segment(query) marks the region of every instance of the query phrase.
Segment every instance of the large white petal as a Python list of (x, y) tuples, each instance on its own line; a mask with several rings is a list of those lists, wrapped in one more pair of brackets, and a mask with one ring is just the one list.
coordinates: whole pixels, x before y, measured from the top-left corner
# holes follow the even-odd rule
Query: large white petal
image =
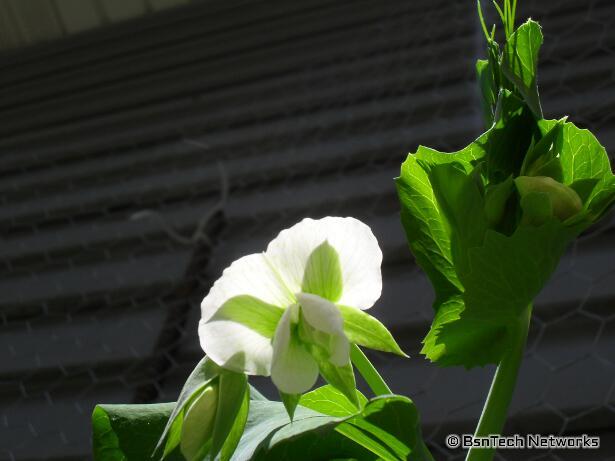
[(343, 320), (341, 314), (335, 305), (327, 300), (313, 294), (299, 293), (297, 297), (299, 303), (305, 320), (310, 326), (319, 331), (327, 334), (328, 338), (327, 348), (330, 354), (330, 362), (337, 366), (343, 366), (349, 363), (349, 353), (350, 347), (349, 342), (343, 330)]
[(295, 305), (286, 310), (279, 323), (273, 341), (273, 357), (271, 371), (271, 379), (279, 390), (288, 394), (299, 394), (308, 391), (316, 382), (319, 372), (317, 364), (309, 353), (297, 340), (292, 333), (291, 326), (297, 314), (297, 306)]
[(370, 228), (362, 222), (352, 218), (328, 217), (317, 220), (307, 218), (288, 229), (282, 231), (269, 245), (265, 253), (267, 258), (277, 270), (290, 290), (294, 292), (301, 292), (305, 270), (310, 256), (315, 249), (326, 242), (335, 249), (339, 257), (342, 273), (343, 286), (341, 297), (335, 301), (341, 304), (362, 309), (369, 309), (380, 296), (382, 288), (381, 266), (382, 254), (377, 241)]
[(267, 261), (263, 254), (253, 254), (241, 258), (232, 263), (215, 283), (201, 304), (201, 320), (199, 324), (199, 336), (201, 345), (204, 351), (212, 360), (220, 365), (235, 371), (269, 376), (273, 350), (270, 337), (265, 336), (244, 325), (215, 315), (226, 302), (235, 297), (247, 295), (273, 306), (286, 307), (295, 302), (294, 297), (282, 283)]
[(292, 291), (286, 288), (263, 254), (259, 253), (245, 256), (235, 261), (223, 271), (222, 276), (215, 282), (207, 295), (203, 300), (201, 304), (202, 320), (208, 320), (227, 301), (235, 296), (249, 295), (271, 305), (282, 307), (286, 307), (296, 302)]
[(236, 322), (227, 320), (220, 320), (208, 322), (200, 320), (198, 332), (201, 346), (205, 353), (217, 364), (233, 371), (254, 375), (269, 376), (271, 368), (272, 355), (273, 351), (271, 340)]

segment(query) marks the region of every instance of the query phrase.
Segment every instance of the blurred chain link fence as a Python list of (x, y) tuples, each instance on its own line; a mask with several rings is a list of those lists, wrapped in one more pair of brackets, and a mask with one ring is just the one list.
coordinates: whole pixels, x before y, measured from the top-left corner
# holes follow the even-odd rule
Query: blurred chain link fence
[[(445, 434), (473, 432), (494, 369), (465, 370), (432, 366), (417, 353), (432, 316), (432, 291), (426, 278), (416, 266), (404, 240), (393, 181), (406, 154), (422, 144), (449, 151), (469, 143), (482, 129), (474, 78), (474, 60), (484, 52), (474, 2), (420, 1), (336, 1), (268, 2), (233, 0), (198, 4), (0, 57), (0, 359), (0, 460), (87, 459), (90, 451), (89, 418), (95, 403), (172, 401), (201, 353), (196, 332), (201, 299), (225, 267), (239, 256), (262, 250), (279, 231), (306, 216), (352, 215), (372, 225), (384, 252), (384, 293), (374, 312), (392, 330), (412, 359), (403, 360), (379, 354), (371, 355), (395, 391), (410, 395), (421, 409), (425, 435), (436, 459), (463, 459), (463, 453), (444, 448)], [(537, 301), (528, 347), (506, 432), (601, 435), (602, 448), (592, 452), (500, 452), (497, 459), (615, 460), (615, 221), (612, 217), (580, 238), (564, 258), (555, 277)], [(568, 114), (573, 122), (591, 129), (612, 155), (615, 150), (615, 2), (575, 0), (547, 2), (521, 0), (519, 16), (540, 20), (545, 36), (538, 79), (545, 112), (550, 119)], [(265, 379), (253, 381), (273, 397)]]

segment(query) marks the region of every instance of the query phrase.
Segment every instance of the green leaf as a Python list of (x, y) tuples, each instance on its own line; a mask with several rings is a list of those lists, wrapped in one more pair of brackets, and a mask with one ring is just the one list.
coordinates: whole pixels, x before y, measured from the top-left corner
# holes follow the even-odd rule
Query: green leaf
[[(453, 293), (462, 289), (454, 269), (452, 258), (450, 232), (450, 225), (444, 217), (444, 213), (437, 201), (427, 173), (417, 159), (426, 156), (437, 158), (439, 153), (420, 146), (416, 154), (408, 156), (407, 160), (402, 165), (400, 177), (396, 178), (396, 184), (401, 206), (401, 218), (410, 247), (418, 263), (428, 275), (437, 292)], [(454, 155), (450, 155), (450, 160), (454, 161)]]
[(205, 356), (196, 366), (187, 379), (181, 391), (175, 406), (155, 448), (156, 452), (164, 447), (163, 454), (163, 459), (180, 443), (184, 415), (184, 411), (191, 402), (204, 390), (205, 386), (218, 376), (221, 369), (212, 361)]
[(539, 51), (543, 41), (542, 31), (539, 24), (531, 20), (529, 20), (522, 25), (509, 37), (503, 50), (502, 63), (502, 71), (507, 78), (513, 83), (530, 109), (538, 119), (542, 119), (542, 111), (538, 92), (537, 81), (537, 70)]
[(411, 154), (402, 165), (400, 177), (396, 178), (396, 184), (401, 206), (401, 218), (411, 250), (418, 264), (427, 274), (435, 289), (437, 297), (435, 308), (449, 297), (463, 291), (463, 287), (458, 278), (454, 263), (451, 237), (453, 232), (452, 225), (436, 195), (429, 172), (425, 168), (431, 169), (437, 165), (455, 163), (468, 173), (479, 170), (480, 165), (485, 167), (485, 176), (493, 184), (506, 180), (511, 175), (515, 176), (519, 174), (525, 153), (531, 142), (535, 123), (530, 112), (522, 102), (508, 91), (502, 91), (500, 95), (497, 122), (494, 126), (465, 148), (453, 153), (444, 153), (420, 146), (415, 154)]
[(441, 209), (451, 228), (451, 252), (456, 272), (469, 270), (467, 250), (471, 247), (481, 245), (487, 226), (484, 201), (474, 177), (468, 173), (457, 164), (451, 163), (431, 166), (427, 164), (423, 167), (429, 172), (430, 181)]
[[(370, 400), (363, 410), (352, 415), (340, 417), (327, 416), (299, 406), (294, 421), (289, 424), (283, 405), (278, 402), (253, 402), (244, 436), (233, 459), (244, 461), (249, 460), (268, 460), (291, 459), (295, 461), (309, 461), (322, 459), (351, 458), (366, 460), (377, 459), (384, 451), (389, 453), (389, 457), (385, 458), (397, 461), (409, 459), (420, 461), (432, 459), (425, 451), (420, 432), (418, 414), (414, 405), (409, 399), (399, 396), (384, 396)], [(359, 424), (366, 428), (359, 428)]]
[(485, 193), (485, 217), (489, 225), (493, 228), (500, 230), (507, 214), (510, 214), (510, 208), (509, 204), (511, 196), (514, 191), (514, 184), (512, 176), (509, 176), (506, 180), (500, 183), (487, 187)]
[[(289, 425), (289, 418), (282, 402), (251, 400), (250, 406), (247, 420), (243, 434), (235, 451), (231, 459), (235, 461), (245, 461), (252, 460), (262, 444), (274, 433), (282, 427)], [(295, 428), (297, 423), (304, 419), (311, 419), (319, 422), (322, 424), (328, 424), (335, 420), (304, 408), (298, 407), (296, 410), (294, 419), (292, 424)]]
[(408, 357), (401, 349), (391, 334), (385, 326), (375, 318), (365, 312), (355, 308), (338, 305), (341, 314), (344, 321), (344, 331), (350, 342), (356, 344), (372, 349), (396, 354), (404, 357)]
[[(151, 455), (170, 415), (176, 403), (162, 403), (160, 404), (138, 405), (97, 405), (92, 413), (93, 443), (93, 455), (95, 461), (151, 461)], [(179, 461), (184, 459), (177, 451), (168, 456), (170, 461)]]
[[(326, 415), (340, 417), (350, 416), (356, 414), (357, 408), (345, 395), (331, 385), (325, 385), (301, 396), (299, 403), (302, 406)], [(367, 398), (357, 390), (357, 397), (360, 408), (364, 407), (367, 402)]]
[[(402, 220), (410, 246), (419, 264), (427, 272), (436, 292), (434, 307), (436, 314), (431, 328), (424, 341), (422, 352), (431, 360), (443, 365), (464, 365), (468, 367), (497, 362), (509, 346), (510, 330), (516, 315), (531, 301), (551, 274), (565, 247), (579, 231), (579, 225), (565, 227), (562, 223), (553, 224), (556, 228), (538, 231), (536, 235), (526, 235), (517, 228), (520, 211), (519, 197), (514, 192), (512, 179), (520, 174), (526, 151), (537, 148), (532, 139), (541, 139), (549, 131), (538, 130), (533, 116), (525, 104), (508, 91), (500, 91), (495, 125), (462, 151), (447, 154), (420, 147), (415, 155), (410, 155), (404, 164), (397, 185), (402, 207)], [(517, 288), (517, 283), (524, 283), (517, 273), (528, 275), (541, 284), (532, 291), (532, 297), (512, 295), (514, 308), (504, 295), (495, 300), (479, 296), (487, 286), (497, 293), (523, 292), (524, 287)], [(501, 239), (506, 251), (491, 244), (494, 235)], [(489, 258), (495, 258), (492, 268), (483, 262)], [(541, 265), (532, 269), (534, 257), (541, 261)], [(536, 152), (546, 148), (546, 140)], [(550, 252), (553, 245), (557, 246), (557, 251)], [(545, 151), (553, 154), (550, 145)], [(534, 250), (526, 253), (528, 245)], [(506, 266), (508, 259), (515, 262)], [(516, 263), (524, 260), (525, 266)], [(504, 280), (509, 286), (501, 286)]]
[(378, 440), (355, 425), (344, 422), (336, 427), (336, 431), (352, 441), (365, 448), (378, 457), (378, 460), (391, 461), (399, 461), (399, 459), (392, 451), (392, 450)]
[(562, 181), (562, 171), (561, 162), (559, 158), (555, 157), (543, 164), (538, 166), (530, 172), (532, 176), (540, 176), (549, 177), (557, 181)]
[[(608, 154), (604, 148), (590, 131), (579, 128), (571, 122), (565, 122), (560, 134), (556, 139), (554, 148), (559, 155), (562, 168), (562, 182), (577, 191), (583, 200), (584, 208), (588, 213), (589, 219), (588, 225), (601, 218), (615, 201), (615, 178), (612, 173)], [(542, 133), (547, 134), (558, 121), (554, 120), (540, 120), (538, 124)]]
[(476, 65), (476, 70), (478, 83), (481, 96), (481, 105), (486, 127), (490, 127), (494, 121), (494, 109), (496, 104), (498, 91), (494, 78), (494, 71), (489, 60), (477, 60)]
[(230, 320), (241, 324), (267, 338), (272, 338), (279, 321), (285, 310), (277, 306), (271, 305), (259, 299), (249, 295), (240, 295), (231, 298), (224, 303), (211, 319), (218, 320)]
[(524, 102), (508, 90), (504, 89), (500, 91), (496, 108), (495, 125), (475, 141), (485, 151), (486, 169), (486, 177), (489, 183), (495, 184), (503, 181), (511, 175), (515, 176), (519, 175), (526, 153), (531, 145), (535, 135), (539, 134), (533, 114)]
[(411, 458), (412, 448), (417, 446), (422, 439), (420, 432), (420, 426), (418, 412), (412, 401), (404, 396), (384, 397), (373, 398), (360, 414), (351, 418), (347, 422), (361, 429), (391, 449), (398, 459), (405, 460)]
[(564, 124), (564, 119), (560, 120), (529, 150), (524, 159), (520, 174), (522, 176), (548, 176), (559, 182), (563, 181), (563, 172), (561, 162), (557, 150), (558, 141), (561, 137)]
[[(559, 134), (554, 141), (555, 145), (555, 151), (560, 155), (562, 167), (563, 183), (569, 185), (581, 179), (600, 179), (608, 175), (612, 175), (608, 154), (604, 148), (589, 130), (579, 128), (573, 123), (565, 121)], [(540, 120), (538, 125), (545, 138), (553, 127), (562, 122), (557, 120)]]
[(589, 212), (589, 217), (592, 222), (595, 222), (600, 219), (615, 202), (615, 176), (610, 176), (602, 179), (596, 186), (586, 203), (586, 208)]
[(551, 276), (568, 244), (575, 238), (579, 231), (579, 227), (568, 227), (557, 220), (552, 220), (539, 227), (521, 226), (510, 237), (491, 230), (487, 231), (483, 245), (469, 249), (469, 262), (472, 271), (460, 274), (465, 290), (463, 294), (451, 300), (449, 309), (436, 317), (424, 348), (429, 357), (434, 355), (440, 365), (463, 365), (469, 367), (498, 362), (502, 354), (509, 346), (509, 338), (523, 309), (533, 300)]
[[(491, 128), (464, 149), (447, 155), (422, 146), (404, 162), (396, 183), (401, 205), (401, 215), (408, 242), (418, 264), (427, 274), (435, 290), (435, 317), (430, 330), (423, 342), (423, 354), (440, 365), (462, 365), (469, 367), (498, 362), (511, 345), (519, 317), (551, 276), (566, 247), (583, 229), (602, 216), (615, 201), (615, 181), (606, 152), (591, 133), (563, 120), (543, 121), (536, 81), (539, 50), (543, 40), (540, 25), (530, 20), (513, 32), (515, 3), (506, 2), (503, 11), (507, 40), (500, 62), (495, 44), (482, 23), (488, 44), (488, 60), (476, 63), (485, 117), (494, 122)], [(491, 110), (496, 92), (495, 110)]]
[[(439, 338), (443, 325), (453, 322), (459, 319), (461, 311), (465, 308), (461, 294), (457, 294), (441, 300), (434, 303), (435, 316), (430, 329), (422, 342), (423, 346), (420, 353), (424, 355), (431, 361), (439, 364), (445, 366), (450, 364), (449, 358), (453, 353), (455, 348), (450, 339), (447, 344)], [(474, 336), (469, 334), (467, 339), (471, 342)], [(466, 350), (467, 346), (462, 348)]]
[(233, 425), (228, 434), (227, 438), (222, 447), (220, 454), (220, 461), (229, 461), (236, 449), (242, 436), (247, 420), (249, 411), (251, 392), (246, 392), (243, 397), (241, 406), (234, 420)]
[(238, 373), (227, 370), (221, 370), (219, 380), (219, 393), (217, 406), (215, 410), (215, 424), (213, 430), (210, 456), (213, 458), (218, 454), (234, 425), (236, 419), (244, 402), (244, 396), (248, 391), (248, 383), (247, 376), (242, 373)]
[(342, 272), (338, 252), (326, 241), (313, 250), (308, 259), (302, 283), (302, 292), (314, 294), (333, 302), (337, 302), (340, 298), (343, 290), (343, 283)]

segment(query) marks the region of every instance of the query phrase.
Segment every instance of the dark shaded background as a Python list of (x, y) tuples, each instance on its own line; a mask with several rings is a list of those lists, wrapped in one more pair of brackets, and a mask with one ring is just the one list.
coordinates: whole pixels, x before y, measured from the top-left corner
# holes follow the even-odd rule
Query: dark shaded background
[[(440, 369), (417, 354), (432, 316), (432, 292), (426, 277), (416, 266), (403, 238), (393, 180), (402, 161), (419, 143), (442, 149), (456, 149), (470, 142), (482, 129), (474, 76), (474, 60), (484, 52), (473, 1), (419, 0), (334, 0), (270, 1), (214, 0), (192, 4), (1, 54), (0, 62), (0, 460), (74, 460), (90, 458), (90, 414), (96, 403), (173, 401), (188, 373), (202, 355), (196, 334), (200, 300), (225, 266), (241, 255), (262, 250), (277, 232), (306, 216), (351, 215), (370, 223), (384, 250), (384, 294), (373, 313), (388, 325), (412, 359), (371, 355), (395, 391), (411, 395), (421, 410), (425, 434), (437, 460), (464, 458), (442, 447), (446, 433), (473, 431), (494, 369)], [(600, 451), (500, 453), (498, 459), (615, 460), (615, 220), (611, 214), (604, 224), (581, 238), (565, 256), (554, 279), (539, 298), (506, 432), (601, 435)], [(520, 1), (522, 19), (530, 15), (542, 23), (546, 38), (538, 76), (546, 116), (571, 115), (571, 120), (592, 130), (611, 153), (615, 151), (615, 4), (612, 0)], [(272, 396), (266, 380), (254, 381)]]

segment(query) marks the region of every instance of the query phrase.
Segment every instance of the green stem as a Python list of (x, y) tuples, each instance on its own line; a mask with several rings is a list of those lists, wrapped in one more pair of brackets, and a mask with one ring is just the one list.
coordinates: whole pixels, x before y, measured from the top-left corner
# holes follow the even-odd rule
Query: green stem
[(392, 392), (384, 380), (369, 360), (362, 351), (356, 344), (352, 344), (350, 354), (352, 362), (355, 366), (370, 388), (375, 395), (381, 395), (392, 394)]
[[(474, 436), (481, 437), (492, 435), (500, 435), (506, 420), (508, 408), (515, 388), (519, 367), (522, 361), (531, 317), (532, 304), (529, 304), (520, 317), (518, 327), (514, 334), (512, 347), (501, 360), (498, 366)], [(496, 449), (490, 449), (470, 448), (465, 461), (492, 461)]]

